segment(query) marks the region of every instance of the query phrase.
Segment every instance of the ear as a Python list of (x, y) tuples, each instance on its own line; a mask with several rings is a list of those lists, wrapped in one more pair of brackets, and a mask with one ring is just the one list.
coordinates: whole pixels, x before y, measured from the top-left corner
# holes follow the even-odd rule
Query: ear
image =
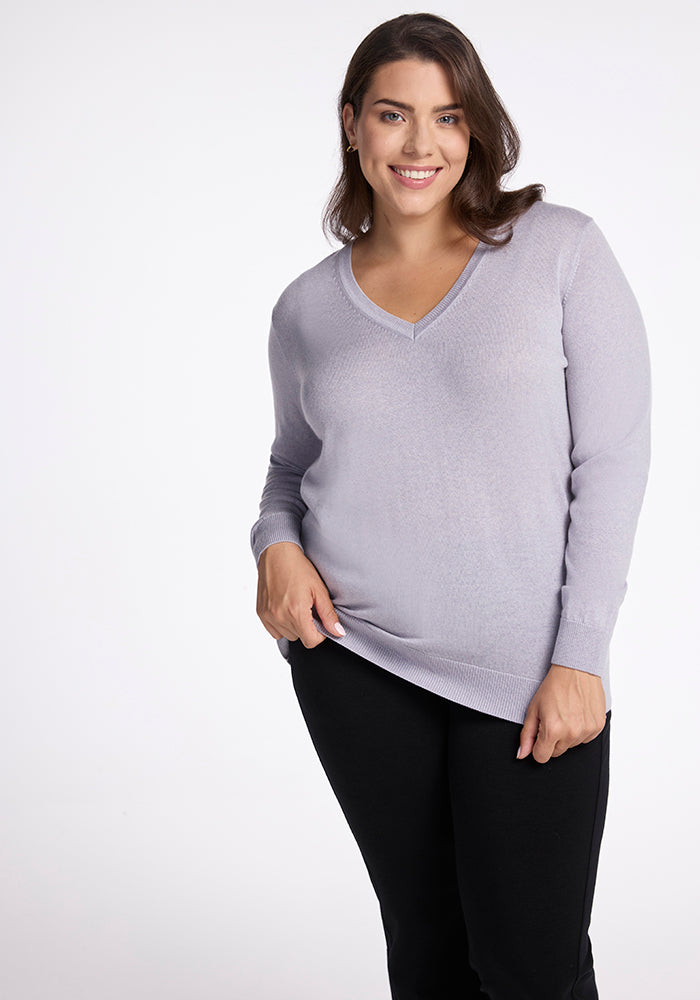
[(354, 111), (351, 104), (348, 102), (343, 106), (342, 116), (343, 124), (348, 141), (351, 145), (356, 145), (357, 140), (356, 136)]

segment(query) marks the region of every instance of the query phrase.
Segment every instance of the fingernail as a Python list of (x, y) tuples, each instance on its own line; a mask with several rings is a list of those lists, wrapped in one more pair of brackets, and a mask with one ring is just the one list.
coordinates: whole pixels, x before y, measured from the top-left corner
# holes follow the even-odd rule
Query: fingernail
[(341, 635), (345, 635), (346, 633), (343, 627), (340, 623), (341, 622), (336, 622), (334, 628), (335, 626), (336, 631)]
[(519, 745), (518, 750), (516, 755), (516, 759), (519, 759), (521, 755), (521, 748)]

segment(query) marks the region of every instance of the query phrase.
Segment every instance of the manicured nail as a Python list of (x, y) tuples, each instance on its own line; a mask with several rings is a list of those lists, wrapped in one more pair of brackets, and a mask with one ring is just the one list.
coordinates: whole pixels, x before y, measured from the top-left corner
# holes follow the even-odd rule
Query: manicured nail
[(521, 748), (519, 745), (518, 750), (516, 755), (516, 759), (519, 759), (521, 755)]
[(341, 622), (336, 622), (334, 628), (335, 626), (336, 631), (341, 635), (345, 635), (346, 633), (343, 627), (340, 623)]

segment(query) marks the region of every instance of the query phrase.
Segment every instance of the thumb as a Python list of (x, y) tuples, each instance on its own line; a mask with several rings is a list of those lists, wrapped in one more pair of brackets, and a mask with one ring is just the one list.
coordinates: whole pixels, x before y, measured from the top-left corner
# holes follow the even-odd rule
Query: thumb
[(345, 631), (338, 619), (338, 617), (327, 590), (324, 588), (315, 592), (314, 601), (317, 613), (324, 627), (331, 633), (337, 635), (346, 635)]
[(522, 759), (526, 757), (531, 753), (536, 741), (539, 729), (539, 715), (536, 708), (531, 705), (527, 712), (520, 736), (520, 743), (517, 755), (518, 759)]

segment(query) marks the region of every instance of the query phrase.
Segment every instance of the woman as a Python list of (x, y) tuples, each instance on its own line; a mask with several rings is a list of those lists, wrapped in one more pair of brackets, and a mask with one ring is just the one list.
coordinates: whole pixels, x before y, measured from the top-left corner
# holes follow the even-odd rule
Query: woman
[(257, 613), (290, 664), (294, 687), (314, 745), (364, 858), (381, 909), (393, 1000), (555, 1000), (598, 997), (588, 930), (608, 793), (610, 719), (609, 644), (621, 603), (650, 461), (650, 370), (645, 330), (636, 299), (593, 217), (572, 208), (544, 202), (542, 184), (504, 192), (500, 182), (518, 161), (519, 137), (469, 40), (451, 23), (428, 13), (394, 17), (371, 32), (352, 57), (338, 103), (344, 164), (323, 221), (343, 246), (290, 283), (273, 308), (269, 353), (276, 419), (269, 469), (250, 543), (259, 569)]

